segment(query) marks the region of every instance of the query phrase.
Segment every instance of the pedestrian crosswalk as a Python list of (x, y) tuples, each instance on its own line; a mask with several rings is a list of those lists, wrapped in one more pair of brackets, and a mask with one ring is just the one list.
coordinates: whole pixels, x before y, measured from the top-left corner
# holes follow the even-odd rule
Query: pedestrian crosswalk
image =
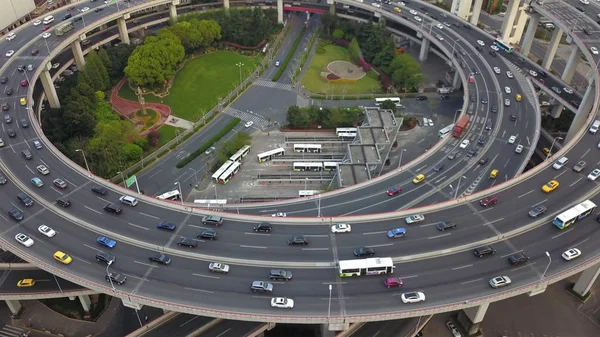
[(9, 325), (4, 325), (0, 330), (0, 337), (19, 337), (26, 336), (29, 334), (22, 328)]
[(267, 79), (264, 79), (260, 78), (253, 82), (254, 85), (283, 90), (290, 91), (294, 91), (293, 85), (289, 84), (285, 84), (271, 81)]
[(263, 129), (269, 126), (269, 121), (264, 117), (252, 111), (246, 110), (248, 111), (243, 111), (233, 108), (229, 107), (224, 110), (224, 113), (234, 117), (240, 118), (241, 120), (246, 122), (251, 121), (255, 124), (252, 126), (261, 129)]

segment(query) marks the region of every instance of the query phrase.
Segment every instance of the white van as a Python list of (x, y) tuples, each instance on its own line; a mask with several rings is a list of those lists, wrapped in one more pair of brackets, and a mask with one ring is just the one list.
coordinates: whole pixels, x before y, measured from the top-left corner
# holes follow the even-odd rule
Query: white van
[(43, 20), (43, 24), (45, 24), (46, 25), (51, 23), (54, 22), (54, 17), (52, 15), (45, 17)]
[(132, 207), (136, 206), (138, 204), (138, 200), (135, 198), (131, 196), (121, 196), (119, 199), (121, 203), (128, 205)]
[(589, 133), (594, 134), (596, 134), (598, 131), (600, 127), (600, 120), (596, 120), (589, 129)]

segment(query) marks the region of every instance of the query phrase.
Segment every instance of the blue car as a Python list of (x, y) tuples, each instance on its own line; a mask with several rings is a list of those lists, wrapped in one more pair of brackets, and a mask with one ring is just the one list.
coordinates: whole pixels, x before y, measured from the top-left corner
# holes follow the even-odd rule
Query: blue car
[(97, 243), (110, 248), (114, 248), (117, 242), (109, 238), (102, 236), (101, 236), (97, 238)]
[(175, 224), (163, 221), (161, 221), (157, 226), (158, 229), (163, 229), (167, 230), (174, 231), (176, 228)]
[(405, 228), (396, 228), (391, 230), (387, 232), (387, 234), (389, 238), (398, 238), (403, 237), (406, 235), (406, 231)]

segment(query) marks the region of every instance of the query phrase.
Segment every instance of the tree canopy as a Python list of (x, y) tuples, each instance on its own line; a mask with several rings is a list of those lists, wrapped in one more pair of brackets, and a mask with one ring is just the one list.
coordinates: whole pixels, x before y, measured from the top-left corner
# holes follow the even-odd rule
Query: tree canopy
[(363, 109), (358, 107), (340, 107), (330, 108), (314, 106), (303, 108), (296, 106), (289, 106), (287, 114), (287, 121), (290, 127), (300, 129), (305, 129), (317, 126), (317, 125), (325, 128), (350, 127), (358, 124), (362, 117)]

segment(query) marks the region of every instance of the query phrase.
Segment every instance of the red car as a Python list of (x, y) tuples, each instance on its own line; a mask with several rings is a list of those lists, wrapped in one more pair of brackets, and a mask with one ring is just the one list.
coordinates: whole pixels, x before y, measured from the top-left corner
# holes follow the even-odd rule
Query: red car
[(390, 277), (385, 280), (384, 284), (387, 288), (396, 287), (401, 287), (403, 286), (403, 282), (400, 278), (394, 277)]
[(498, 200), (495, 196), (491, 196), (484, 199), (480, 200), (480, 205), (484, 207), (486, 207), (494, 205), (498, 202)]
[(47, 25), (43, 27), (42, 30), (42, 31), (46, 31), (50, 29), (51, 27), (48, 25)]
[(395, 195), (401, 192), (402, 190), (402, 188), (400, 187), (394, 187), (390, 189), (387, 192), (388, 195), (391, 196)]
[(475, 81), (475, 77), (474, 79), (473, 75), (470, 75), (469, 77), (469, 81), (470, 83), (474, 83)]
[(29, 83), (28, 82), (27, 80), (22, 80), (24, 81), (21, 81), (20, 85), (23, 87), (27, 87)]

